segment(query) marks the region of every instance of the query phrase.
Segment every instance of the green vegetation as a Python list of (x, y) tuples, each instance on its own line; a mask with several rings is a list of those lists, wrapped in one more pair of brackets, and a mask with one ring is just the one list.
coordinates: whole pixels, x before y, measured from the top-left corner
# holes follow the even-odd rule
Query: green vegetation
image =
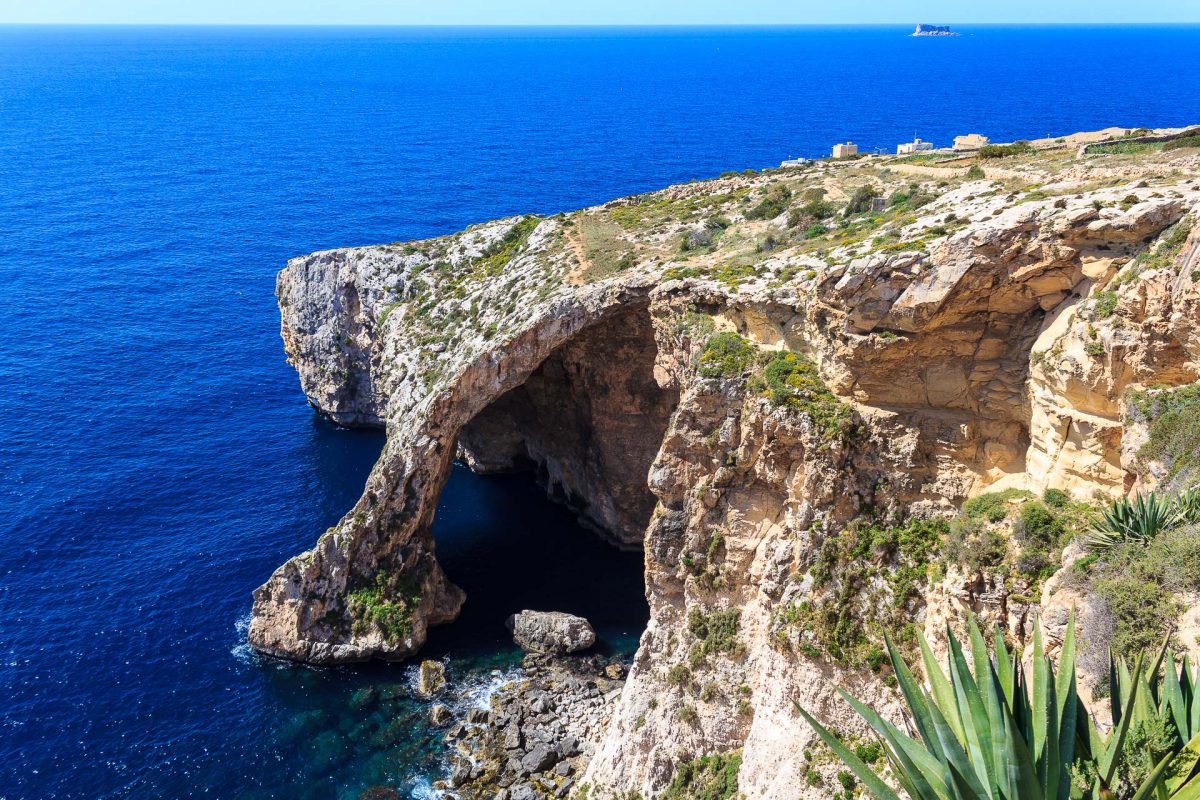
[(622, 228), (602, 215), (582, 215), (577, 228), (584, 255), (588, 262), (582, 276), (585, 281), (592, 281), (600, 279), (632, 267), (636, 261), (633, 246), (621, 237)]
[(737, 794), (737, 778), (742, 760), (741, 750), (734, 750), (729, 752), (706, 755), (694, 760), (680, 763), (671, 782), (664, 795), (665, 800), (728, 800)]
[(698, 371), (701, 376), (707, 378), (730, 378), (742, 375), (749, 369), (755, 358), (757, 351), (753, 344), (734, 332), (726, 331), (712, 336), (705, 345), (698, 358)]
[(761, 379), (757, 380), (751, 388), (767, 396), (773, 405), (787, 407), (808, 415), (813, 421), (823, 441), (831, 441), (850, 433), (853, 427), (853, 415), (850, 407), (841, 401), (828, 389), (820, 378), (815, 365), (799, 354), (787, 351), (777, 351), (770, 356)]
[(849, 202), (845, 208), (843, 214), (846, 218), (871, 210), (872, 200), (879, 197), (879, 192), (874, 186), (866, 185), (856, 189)]
[(1188, 520), (1185, 511), (1174, 499), (1151, 492), (1144, 495), (1139, 493), (1134, 500), (1123, 497), (1116, 500), (1101, 511), (1101, 516), (1086, 539), (1086, 544), (1091, 552), (1101, 554), (1118, 545), (1128, 543), (1146, 544), (1160, 534), (1196, 519)]
[(928, 580), (948, 525), (942, 519), (912, 519), (897, 527), (861, 521), (823, 540), (809, 572), (816, 590), (813, 600), (789, 604), (777, 617), (777, 635), (785, 635), (789, 629), (797, 631), (799, 651), (810, 657), (826, 657), (840, 665), (863, 664), (878, 672), (886, 662), (882, 646), (884, 631), (896, 631), (905, 647), (915, 644), (910, 603), (919, 597)]
[(1153, 152), (1158, 152), (1164, 149), (1164, 142), (1137, 142), (1115, 141), (1092, 145), (1087, 148), (1088, 154), (1119, 155), (1132, 155)]
[(985, 172), (979, 164), (972, 164), (965, 174), (965, 178), (970, 181), (981, 180), (986, 177)]
[(1027, 140), (1022, 140), (1009, 144), (991, 144), (985, 145), (980, 149), (978, 154), (981, 159), (995, 159), (1027, 154), (1033, 150), (1032, 145)]
[(1032, 497), (1031, 493), (1025, 490), (1008, 489), (1003, 491), (982, 494), (968, 500), (963, 504), (962, 511), (967, 518), (975, 520), (985, 520), (991, 522), (999, 522), (1007, 517), (1011, 511), (1015, 500), (1023, 500)]
[[(1067, 541), (1084, 530), (1091, 522), (1093, 510), (1089, 504), (1072, 501), (1067, 493), (1054, 489), (1047, 491), (1042, 502), (1025, 490), (1009, 489), (1003, 491), (983, 494), (964, 502), (961, 514), (951, 522), (943, 547), (945, 560), (971, 572), (1003, 573), (1028, 583), (1024, 591), (1027, 596), (1036, 596), (1042, 581), (1055, 572), (1061, 561), (1061, 552)], [(1009, 533), (1016, 547), (1009, 547)]]
[(670, 220), (683, 221), (698, 220), (709, 214), (715, 209), (743, 199), (753, 190), (749, 187), (741, 187), (730, 192), (715, 194), (700, 193), (683, 197), (672, 197), (665, 193), (657, 193), (637, 196), (620, 201), (608, 208), (608, 215), (615, 223), (628, 230), (641, 230)]
[(1200, 148), (1200, 130), (1192, 129), (1187, 134), (1175, 139), (1170, 140), (1162, 144), (1162, 149), (1165, 151), (1187, 148)]
[(1200, 469), (1200, 383), (1172, 389), (1137, 392), (1129, 394), (1128, 405), (1132, 416), (1139, 421), (1150, 423), (1149, 439), (1137, 454), (1142, 463), (1161, 462), (1168, 468), (1168, 479), (1190, 480)]
[(792, 191), (785, 184), (773, 184), (768, 187), (765, 195), (761, 201), (745, 213), (746, 218), (751, 220), (772, 219), (782, 214), (786, 209), (792, 198)]
[(907, 210), (913, 210), (924, 206), (936, 199), (936, 196), (922, 189), (919, 184), (911, 183), (906, 189), (898, 190), (888, 197), (888, 206)]
[(711, 278), (730, 288), (735, 288), (747, 278), (757, 275), (757, 270), (752, 264), (744, 263), (723, 263), (711, 267), (679, 266), (669, 268), (663, 272), (663, 280), (671, 280), (693, 278)]
[(1101, 602), (1104, 611), (1092, 637), (1107, 639), (1111, 650), (1121, 656), (1133, 656), (1150, 648), (1173, 628), (1182, 608), (1179, 597), (1200, 590), (1200, 577), (1194, 568), (1200, 555), (1200, 489), (1191, 489), (1171, 499), (1152, 493), (1131, 501), (1121, 498), (1106, 508), (1087, 541), (1091, 554), (1076, 564), (1076, 580)]
[(1118, 304), (1119, 298), (1116, 292), (1111, 290), (1106, 290), (1098, 293), (1094, 299), (1093, 312), (1096, 319), (1105, 319), (1110, 317), (1114, 314)]
[(720, 610), (704, 613), (694, 608), (688, 614), (688, 632), (698, 640), (689, 655), (689, 659), (694, 668), (703, 664), (710, 655), (721, 654), (735, 657), (743, 653), (743, 646), (738, 638), (740, 619), (740, 610), (734, 609)]
[(402, 641), (412, 633), (412, 614), (421, 601), (419, 584), (407, 577), (395, 580), (384, 571), (379, 571), (370, 584), (347, 595), (347, 610), (353, 620), (352, 629), (355, 634), (361, 635), (367, 632), (371, 623), (378, 627), (389, 641)]
[(524, 246), (533, 230), (540, 224), (541, 218), (535, 215), (527, 215), (518, 222), (498, 241), (488, 246), (474, 263), (473, 270), (478, 276), (491, 277), (498, 275)]

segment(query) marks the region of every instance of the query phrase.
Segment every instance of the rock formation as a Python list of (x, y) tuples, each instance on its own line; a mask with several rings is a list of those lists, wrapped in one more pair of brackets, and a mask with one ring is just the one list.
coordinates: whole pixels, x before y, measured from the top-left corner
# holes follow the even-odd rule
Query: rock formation
[[(688, 184), (564, 215), (501, 220), (423, 242), (328, 251), (292, 260), (277, 281), (284, 344), (311, 405), (340, 425), (384, 425), (388, 442), (356, 507), (255, 591), (250, 643), (262, 653), (322, 664), (409, 657), (420, 649), (429, 626), (452, 622), (465, 598), (438, 566), (430, 528), (438, 495), (456, 456), (478, 471), (529, 467), (550, 494), (620, 546), (644, 548), (651, 619), (598, 749), (579, 782), (596, 795), (662, 792), (685, 760), (741, 749), (739, 788), (747, 798), (828, 797), (816, 766), (798, 756), (814, 739), (793, 708), (798, 701), (853, 737), (859, 729), (832, 689), (840, 684), (895, 716), (898, 706), (876, 659), (878, 632), (846, 624), (930, 630), (975, 612), (1022, 640), (1039, 605), (1062, 608), (1055, 581), (1001, 581), (956, 565), (937, 575), (931, 554), (962, 501), (986, 491), (1060, 489), (1082, 501), (1152, 484), (1161, 477), (1141, 463), (1125, 397), (1131, 389), (1192, 384), (1200, 370), (1200, 155), (1182, 148), (1133, 159), (1042, 151), (1007, 159), (976, 180), (955, 166), (913, 172), (892, 157), (804, 166)], [(855, 211), (872, 196), (888, 198), (883, 212)]]

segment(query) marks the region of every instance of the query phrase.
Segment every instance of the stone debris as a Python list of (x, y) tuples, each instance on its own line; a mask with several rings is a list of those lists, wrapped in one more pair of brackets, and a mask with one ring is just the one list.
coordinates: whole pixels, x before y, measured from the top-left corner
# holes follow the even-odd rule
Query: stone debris
[(623, 681), (608, 676), (626, 673), (625, 664), (599, 656), (559, 658), (530, 654), (518, 679), (500, 688), (491, 698), (491, 709), (472, 708), (447, 731), (444, 739), (449, 758), (449, 779), (434, 785), (464, 799), (566, 797), (597, 747), (623, 687)]

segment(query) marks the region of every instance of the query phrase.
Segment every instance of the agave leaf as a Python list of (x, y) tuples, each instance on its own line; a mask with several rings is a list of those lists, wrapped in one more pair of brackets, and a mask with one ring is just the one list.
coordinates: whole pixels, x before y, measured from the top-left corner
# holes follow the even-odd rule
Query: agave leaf
[[(958, 710), (965, 736), (964, 744), (969, 754), (971, 764), (980, 783), (990, 788), (997, 785), (992, 769), (993, 759), (990, 721), (983, 703), (978, 685), (970, 673), (961, 646), (948, 630), (952, 669), (951, 676), (955, 691)], [(989, 668), (984, 674), (985, 679), (990, 672)]]
[(944, 756), (931, 716), (931, 709), (937, 706), (933, 703), (928, 701), (927, 697), (904, 662), (886, 630), (884, 636), (887, 649), (898, 683), (922, 740), (937, 759), (943, 760)]
[(885, 741), (889, 747), (889, 757), (894, 758), (901, 768), (892, 771), (900, 782), (908, 781), (910, 785), (903, 787), (912, 795), (922, 797), (937, 797), (943, 800), (950, 800), (951, 796), (947, 788), (947, 775), (943, 764), (932, 756), (923, 745), (905, 734), (870, 708), (839, 688), (839, 693), (868, 723)]
[[(1124, 746), (1124, 741), (1133, 717), (1133, 706), (1136, 699), (1136, 693), (1131, 689), (1122, 711), (1120, 722), (1116, 724), (1110, 733), (1106, 742), (1106, 746), (1098, 765), (1098, 769), (1101, 781), (1106, 785), (1111, 785), (1119, 760), (1119, 756)], [(1142, 661), (1139, 657), (1133, 675), (1133, 681), (1140, 680), (1142, 669)]]
[[(1187, 742), (1173, 757), (1163, 784), (1172, 797), (1185, 785), (1190, 782), (1200, 763), (1200, 736), (1196, 736)], [(1200, 790), (1200, 781), (1197, 781), (1197, 790)]]
[(1188, 717), (1183, 688), (1180, 684), (1174, 661), (1173, 654), (1168, 652), (1163, 677), (1161, 712), (1163, 716), (1170, 715), (1180, 741), (1185, 742), (1189, 740)]
[[(879, 800), (901, 800), (898, 794), (889, 787), (860, 759), (834, 735), (797, 704), (796, 708), (817, 734), (839, 757), (871, 793)], [(913, 800), (937, 800), (937, 795), (932, 795), (927, 798), (922, 797)]]
[[(1075, 631), (1076, 614), (1072, 608), (1060, 653), (1058, 671), (1056, 679), (1056, 693), (1058, 702), (1057, 717), (1060, 727), (1058, 735), (1059, 765), (1061, 769), (1069, 770), (1074, 758), (1077, 719), (1076, 708), (1078, 702), (1075, 669), (1075, 656), (1076, 652)], [(1070, 782), (1069, 778), (1059, 783), (1056, 795), (1057, 800), (1067, 800), (1070, 793)], [(1047, 794), (1047, 800), (1052, 796)]]
[(1110, 718), (1114, 726), (1120, 722), (1122, 703), (1120, 678), (1117, 661), (1110, 651), (1109, 658), (1109, 685), (1110, 689), (1109, 694)]
[(1013, 725), (1011, 720), (1006, 720), (1006, 742), (1008, 750), (1006, 761), (1006, 765), (1010, 790), (1006, 797), (1016, 800), (1045, 800), (1044, 796), (1033, 769), (1033, 760), (1025, 741)]
[[(922, 633), (918, 632), (917, 636), (922, 655), (926, 676), (930, 686), (933, 699), (937, 705), (948, 712), (956, 706), (955, 693), (949, 681), (938, 664), (927, 641)], [(959, 741), (963, 741), (964, 734), (956, 717), (951, 724)], [(889, 653), (894, 649), (887, 638)], [(922, 738), (928, 741), (929, 737), (922, 731)]]
[(1013, 701), (1013, 664), (1000, 626), (997, 624), (994, 628), (995, 657), (996, 673), (1007, 704), (1011, 708)]
[(989, 796), (983, 785), (978, 779), (966, 751), (954, 734), (944, 715), (936, 705), (931, 705), (929, 709), (930, 717), (943, 754), (942, 758), (955, 773), (955, 783), (965, 782), (971, 793), (966, 796), (985, 798)]

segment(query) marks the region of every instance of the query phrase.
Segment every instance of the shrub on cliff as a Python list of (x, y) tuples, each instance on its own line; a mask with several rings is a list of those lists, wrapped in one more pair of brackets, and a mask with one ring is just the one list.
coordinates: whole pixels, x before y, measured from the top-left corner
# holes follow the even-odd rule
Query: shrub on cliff
[(874, 186), (868, 185), (856, 189), (844, 211), (844, 216), (848, 217), (869, 211), (871, 207), (871, 201), (880, 196), (878, 191)]
[[(1153, 503), (1153, 520), (1134, 523), (1122, 522), (1125, 511), (1108, 514), (1114, 517), (1113, 529), (1104, 533), (1105, 544), (1077, 564), (1074, 578), (1087, 593), (1094, 597), (1101, 612), (1090, 628), (1092, 638), (1109, 645), (1117, 655), (1132, 656), (1153, 646), (1175, 627), (1183, 606), (1179, 598), (1200, 591), (1200, 578), (1194, 566), (1200, 561), (1200, 529), (1195, 522), (1200, 516), (1200, 502), (1186, 492), (1181, 500)], [(1163, 528), (1160, 523), (1170, 519), (1163, 514), (1177, 515), (1181, 521)], [(1136, 503), (1123, 500), (1113, 505), (1122, 508), (1136, 508)], [(1126, 524), (1139, 528), (1136, 533), (1127, 535)], [(1152, 535), (1147, 535), (1152, 525), (1157, 527)]]
[(992, 159), (1001, 158), (1025, 154), (1033, 150), (1031, 143), (1026, 140), (1020, 140), (1010, 144), (992, 144), (984, 145), (979, 151), (979, 157), (986, 159)]
[(1013, 509), (1013, 501), (1026, 498), (1033, 497), (1028, 491), (1017, 489), (1007, 489), (1002, 491), (985, 493), (977, 496), (966, 501), (962, 507), (963, 514), (970, 519), (982, 519), (991, 522), (999, 522), (1007, 517)]
[(679, 763), (674, 776), (664, 795), (665, 800), (727, 800), (737, 794), (737, 778), (742, 759), (740, 749), (731, 752), (706, 755), (694, 760)]
[(792, 199), (792, 191), (782, 184), (773, 184), (767, 190), (766, 194), (760, 202), (745, 213), (746, 218), (751, 220), (772, 219), (783, 213)]
[(716, 334), (708, 340), (698, 358), (698, 371), (701, 376), (707, 378), (728, 378), (740, 376), (748, 370), (756, 353), (756, 348), (743, 337), (732, 331), (725, 331)]
[(1148, 422), (1150, 427), (1148, 440), (1138, 453), (1138, 458), (1144, 463), (1155, 461), (1163, 463), (1167, 467), (1169, 480), (1180, 478), (1189, 483), (1193, 473), (1200, 472), (1200, 383), (1169, 390), (1132, 393), (1127, 400), (1132, 417), (1139, 421)]
[(849, 433), (853, 426), (853, 415), (849, 406), (845, 404), (824, 385), (814, 364), (799, 354), (791, 352), (778, 352), (772, 355), (765, 368), (760, 389), (774, 405), (795, 409), (809, 415), (823, 440), (828, 441)]

